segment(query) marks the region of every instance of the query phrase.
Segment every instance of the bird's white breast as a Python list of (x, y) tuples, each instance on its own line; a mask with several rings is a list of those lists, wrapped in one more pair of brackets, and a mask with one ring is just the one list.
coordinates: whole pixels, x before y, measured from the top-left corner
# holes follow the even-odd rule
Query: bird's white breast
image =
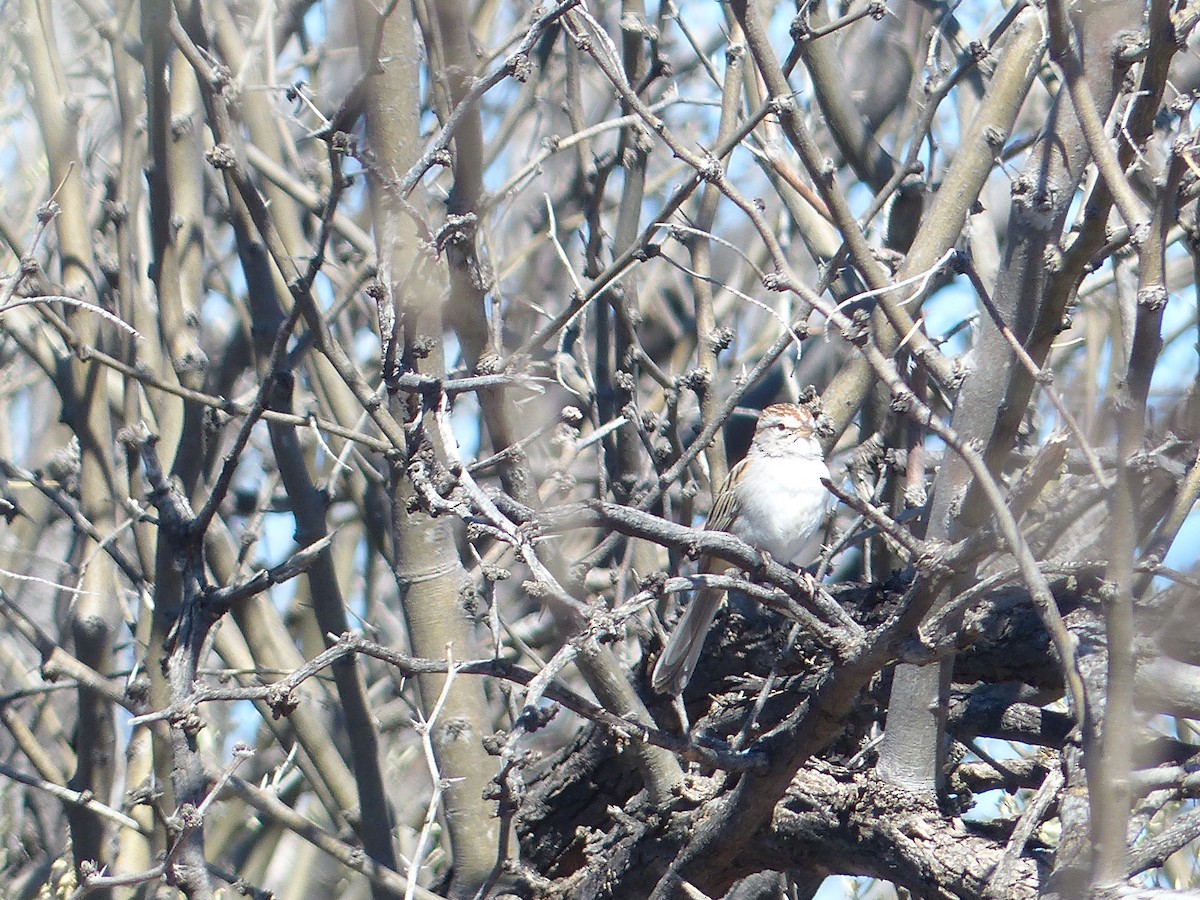
[(766, 457), (755, 460), (753, 465), (748, 466), (738, 487), (738, 512), (731, 531), (751, 545), (767, 551), (779, 562), (795, 563), (819, 525), (826, 511), (829, 496), (820, 479), (830, 477), (826, 464), (819, 458), (797, 458)]

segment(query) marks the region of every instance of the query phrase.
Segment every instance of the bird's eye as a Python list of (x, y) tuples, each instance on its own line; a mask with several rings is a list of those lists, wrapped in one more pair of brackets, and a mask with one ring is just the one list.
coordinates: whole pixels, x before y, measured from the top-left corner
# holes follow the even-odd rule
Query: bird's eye
[(775, 429), (780, 430), (786, 430), (787, 426), (784, 422), (779, 422), (774, 425)]

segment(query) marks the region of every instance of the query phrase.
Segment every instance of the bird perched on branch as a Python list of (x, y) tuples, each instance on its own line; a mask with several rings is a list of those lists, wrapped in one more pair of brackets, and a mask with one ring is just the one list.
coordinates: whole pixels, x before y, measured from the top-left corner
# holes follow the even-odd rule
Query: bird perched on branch
[[(731, 470), (714, 501), (704, 529), (729, 532), (783, 564), (795, 563), (824, 517), (829, 495), (821, 480), (830, 476), (815, 434), (815, 421), (810, 409), (797, 404), (783, 403), (767, 407), (760, 416), (748, 454)], [(708, 631), (725, 593), (716, 589), (701, 589), (677, 622), (653, 671), (652, 684), (656, 692), (673, 696), (681, 693), (694, 671)], [(707, 556), (701, 560), (701, 571), (709, 574), (721, 571), (721, 561)]]

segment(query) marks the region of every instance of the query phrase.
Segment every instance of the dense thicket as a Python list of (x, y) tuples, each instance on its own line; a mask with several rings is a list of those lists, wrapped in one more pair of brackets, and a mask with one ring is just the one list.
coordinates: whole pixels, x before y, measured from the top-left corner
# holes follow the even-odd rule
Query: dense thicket
[[(1194, 886), (1200, 667), (1194, 505), (1199, 490), (1196, 293), (1200, 148), (1193, 125), (1200, 70), (1189, 44), (1195, 6), (1157, 1), (771, 3), (392, 1), (13, 0), (1, 45), (0, 495), (7, 522), (0, 545), (0, 784), (4, 896), (254, 896), (809, 897), (830, 873), (863, 876), (930, 898), (1110, 895)], [(806, 577), (730, 537), (697, 529), (765, 404), (800, 398), (818, 413), (838, 499)], [(679, 607), (703, 580), (734, 589), (680, 706), (652, 694), (646, 678)], [(729, 561), (726, 572), (699, 577), (694, 559), (711, 551)]]

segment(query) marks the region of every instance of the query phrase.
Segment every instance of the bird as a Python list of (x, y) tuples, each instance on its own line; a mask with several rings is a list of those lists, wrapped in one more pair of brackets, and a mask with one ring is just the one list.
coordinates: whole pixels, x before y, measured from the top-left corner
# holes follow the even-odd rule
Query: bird
[[(830, 475), (817, 437), (815, 415), (805, 406), (783, 402), (766, 407), (760, 414), (750, 448), (745, 457), (731, 469), (715, 498), (704, 529), (729, 532), (783, 564), (795, 563), (825, 516), (830, 496), (822, 481)], [(691, 678), (710, 627), (725, 593), (718, 589), (702, 588), (684, 611), (672, 631), (650, 679), (656, 693), (677, 697)], [(710, 574), (721, 570), (719, 560), (705, 556), (701, 561), (701, 571)]]

